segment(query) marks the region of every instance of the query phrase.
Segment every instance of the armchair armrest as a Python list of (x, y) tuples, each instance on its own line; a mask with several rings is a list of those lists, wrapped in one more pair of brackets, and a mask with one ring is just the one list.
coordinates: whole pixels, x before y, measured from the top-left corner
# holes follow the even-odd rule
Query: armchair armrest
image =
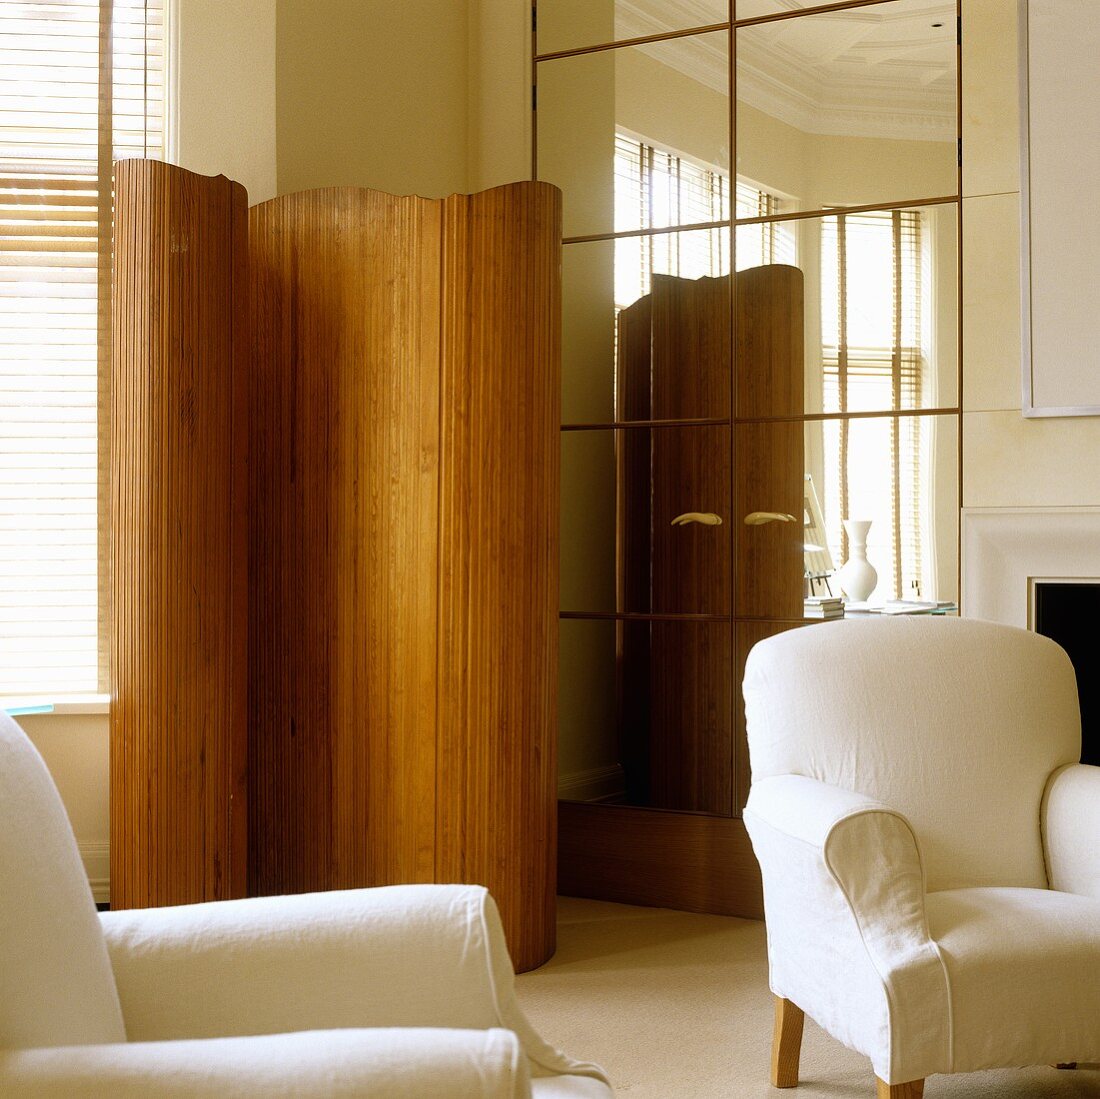
[(514, 1000), (514, 975), (495, 904), (485, 889), (474, 886), (412, 885), (295, 895), (103, 913), (101, 919), (130, 1041), (204, 1038), (346, 1028), (415, 1027), (486, 1029), (497, 1027), (515, 1031), (536, 1075), (572, 1073), (606, 1079), (598, 1066), (575, 1062), (541, 1040)]
[[(874, 799), (804, 776), (781, 775), (754, 781), (743, 817), (762, 868), (773, 991), (794, 1002), (842, 1040), (870, 1056), (881, 1079), (904, 1080), (925, 1076), (924, 1065), (950, 1063), (949, 996), (944, 966), (929, 930), (925, 907), (925, 882), (919, 842), (905, 816)], [(895, 1046), (899, 1034), (910, 1036), (904, 1050)]]
[(1048, 881), (1051, 888), (1059, 891), (1100, 898), (1100, 767), (1080, 764), (1070, 764), (1054, 772), (1047, 784), (1042, 807), (1042, 829)]
[(349, 1029), (268, 1036), (60, 1047), (0, 1052), (0, 1094), (15, 1099), (146, 1099), (150, 1096), (222, 1099), (227, 1096), (243, 1099), (355, 1097), (359, 1099), (417, 1099), (429, 1095), (443, 1099), (527, 1099), (531, 1092), (526, 1062), (516, 1036), (504, 1030)]

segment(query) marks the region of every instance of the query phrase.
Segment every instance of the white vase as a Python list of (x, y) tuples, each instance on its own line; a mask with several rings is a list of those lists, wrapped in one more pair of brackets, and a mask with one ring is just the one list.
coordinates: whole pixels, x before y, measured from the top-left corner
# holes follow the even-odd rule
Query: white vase
[(876, 570), (867, 559), (866, 550), (867, 535), (871, 525), (871, 520), (844, 519), (843, 524), (848, 537), (849, 549), (848, 559), (838, 572), (836, 578), (844, 595), (851, 601), (862, 602), (867, 600), (875, 588), (878, 580), (878, 575)]

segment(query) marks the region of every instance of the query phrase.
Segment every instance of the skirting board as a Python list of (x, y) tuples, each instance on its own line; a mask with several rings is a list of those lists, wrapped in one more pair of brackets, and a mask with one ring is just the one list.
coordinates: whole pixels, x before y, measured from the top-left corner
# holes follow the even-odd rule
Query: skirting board
[(558, 783), (558, 799), (564, 801), (597, 802), (620, 796), (625, 792), (625, 780), (621, 764), (616, 763), (606, 766), (560, 775)]
[(99, 904), (110, 903), (110, 843), (80, 843), (78, 848), (89, 882), (95, 902)]
[(742, 819), (621, 806), (559, 802), (559, 893), (622, 903), (759, 919), (763, 918), (762, 888), (759, 869)]

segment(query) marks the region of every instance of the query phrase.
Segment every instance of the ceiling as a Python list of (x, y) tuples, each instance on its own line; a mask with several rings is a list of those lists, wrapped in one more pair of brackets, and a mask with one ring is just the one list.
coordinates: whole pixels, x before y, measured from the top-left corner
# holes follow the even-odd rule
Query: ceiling
[[(805, 132), (832, 135), (954, 141), (956, 130), (956, 4), (942, 0), (899, 0), (884, 4), (756, 25), (738, 30), (737, 98)], [(714, 0), (616, 0), (616, 37), (632, 37), (714, 22)], [(718, 32), (637, 47), (656, 59), (723, 93), (728, 89), (725, 33)], [(797, 7), (801, 0), (768, 0), (771, 11), (779, 5)]]

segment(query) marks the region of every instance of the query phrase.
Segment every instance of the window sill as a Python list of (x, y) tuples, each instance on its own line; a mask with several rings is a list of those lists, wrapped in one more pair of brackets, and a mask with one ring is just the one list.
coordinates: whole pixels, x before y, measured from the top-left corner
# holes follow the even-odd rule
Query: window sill
[(56, 695), (10, 696), (0, 697), (0, 711), (15, 716), (41, 716), (104, 715), (109, 714), (109, 694), (75, 694), (73, 695)]

